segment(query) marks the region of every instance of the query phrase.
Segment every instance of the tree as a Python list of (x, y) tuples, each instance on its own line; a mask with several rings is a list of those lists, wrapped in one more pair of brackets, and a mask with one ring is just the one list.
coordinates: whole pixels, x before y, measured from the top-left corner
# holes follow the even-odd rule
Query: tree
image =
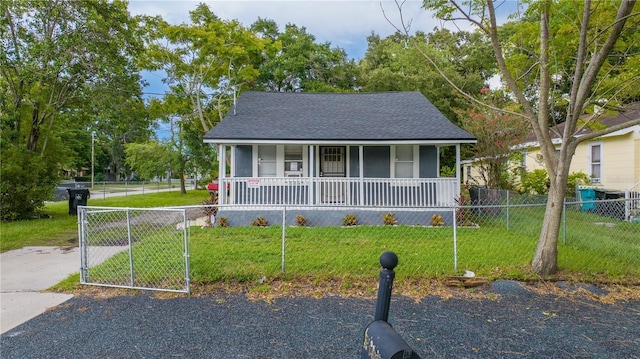
[[(487, 39), (468, 32), (453, 33), (447, 30), (437, 30), (430, 34), (419, 32), (413, 35), (404, 35), (399, 32), (382, 39), (377, 35), (373, 34), (367, 38), (368, 46), (365, 56), (359, 63), (361, 78), (360, 82), (363, 91), (419, 91), (435, 105), (445, 116), (458, 125), (462, 123), (455, 109), (468, 109), (469, 105), (445, 80), (424, 58), (423, 53), (427, 53), (433, 58), (437, 58), (442, 65), (440, 69), (449, 79), (459, 84), (464, 91), (475, 94), (488, 85), (488, 81), (495, 69), (495, 62), (491, 56), (491, 48)], [(456, 155), (454, 147), (440, 147), (442, 169), (452, 169), (455, 174)], [(462, 146), (462, 157), (470, 157), (469, 146)], [(452, 175), (448, 173), (441, 173), (445, 176)]]
[(197, 122), (203, 134), (215, 126), (222, 118), (232, 104), (232, 100), (237, 93), (247, 88), (258, 75), (256, 67), (264, 53), (269, 53), (270, 40), (262, 40), (235, 20), (229, 21), (220, 19), (204, 4), (199, 4), (196, 9), (190, 12), (191, 24), (171, 25), (159, 18), (146, 18), (146, 25), (151, 35), (148, 39), (145, 67), (151, 70), (163, 70), (167, 76), (163, 81), (169, 86), (171, 99), (175, 105), (181, 100), (184, 104), (177, 105), (183, 110), (188, 109), (190, 113), (180, 113), (182, 118)]
[[(639, 55), (628, 49), (638, 47), (638, 8), (635, 1), (544, 1), (531, 1), (523, 16), (510, 24), (499, 26), (494, 0), (424, 0), (426, 10), (434, 10), (438, 18), (451, 21), (466, 21), (490, 38), (502, 80), (523, 110), (518, 114), (530, 124), (539, 144), (550, 182), (546, 211), (532, 266), (536, 273), (544, 277), (554, 274), (557, 270), (558, 238), (564, 194), (572, 158), (579, 143), (640, 123), (640, 119), (632, 119), (624, 124), (607, 128), (598, 125), (599, 113), (593, 111), (595, 105), (605, 106), (613, 110), (619, 109), (626, 99), (637, 95), (638, 68)], [(554, 122), (551, 108), (562, 113), (563, 131), (559, 131)], [(553, 133), (563, 139), (558, 152), (552, 142)], [(589, 135), (575, 136), (585, 126), (591, 126), (593, 130)], [(567, 106), (554, 106), (565, 101)], [(562, 83), (566, 86), (555, 86)]]
[(363, 91), (420, 91), (446, 116), (455, 123), (461, 124), (455, 109), (469, 108), (468, 103), (452, 89), (442, 76), (426, 62), (423, 53), (428, 53), (430, 57), (437, 58), (442, 65), (440, 69), (450, 79), (461, 86), (465, 92), (477, 94), (488, 85), (488, 81), (495, 69), (495, 61), (489, 56), (491, 47), (485, 38), (466, 32), (453, 33), (447, 30), (437, 30), (429, 34), (420, 32), (407, 36), (397, 33), (382, 39), (374, 33), (367, 38), (368, 47), (364, 57), (359, 64), (362, 77), (360, 81)]
[(157, 141), (151, 141), (143, 143), (130, 143), (125, 146), (126, 158), (126, 162), (141, 180), (152, 180), (157, 177), (161, 178), (167, 175), (170, 171), (170, 167), (175, 156), (169, 144), (163, 144)]
[(83, 163), (87, 158), (83, 154), (91, 143), (86, 136), (100, 124), (121, 121), (130, 124), (138, 121), (128, 116), (120, 117), (113, 116), (113, 109), (121, 108), (122, 113), (134, 113), (128, 105), (140, 102), (140, 79), (135, 62), (136, 55), (141, 51), (136, 20), (130, 17), (125, 2), (100, 0), (96, 1), (15, 0), (0, 3), (0, 35), (2, 48), (0, 52), (0, 110), (2, 171), (1, 194), (3, 220), (30, 217), (49, 199), (63, 167)]
[(458, 110), (459, 117), (464, 119), (462, 126), (479, 140), (473, 147), (475, 158), (479, 160), (478, 164), (479, 172), (483, 184), (490, 188), (509, 188), (509, 163), (514, 158), (512, 148), (522, 142), (530, 131), (528, 123), (511, 114), (498, 111), (492, 108), (518, 109), (516, 105), (501, 91), (492, 91), (488, 88), (482, 88), (480, 99), (491, 106), (475, 106), (468, 110)]
[(300, 28), (293, 24), (286, 24), (284, 32), (279, 32), (275, 20), (259, 19), (251, 26), (251, 30), (263, 39), (267, 39), (273, 41), (275, 52), (266, 52), (259, 66), (259, 75), (252, 87), (259, 90), (297, 92), (329, 92), (354, 91), (357, 87), (357, 66), (353, 60), (349, 60), (344, 50), (337, 48), (332, 49), (330, 43), (317, 44), (313, 35), (308, 33), (305, 27)]

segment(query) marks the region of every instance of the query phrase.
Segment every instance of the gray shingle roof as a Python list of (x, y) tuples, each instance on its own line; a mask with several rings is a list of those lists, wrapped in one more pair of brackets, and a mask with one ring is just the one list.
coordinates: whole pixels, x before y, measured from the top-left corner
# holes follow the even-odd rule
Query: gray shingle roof
[(475, 140), (474, 136), (453, 124), (419, 92), (349, 93), (298, 93), (256, 92), (250, 91), (242, 94), (237, 100), (236, 115), (231, 110), (218, 125), (204, 135), (206, 142), (228, 142), (232, 140), (259, 140), (346, 141), (361, 142), (399, 140), (469, 142)]

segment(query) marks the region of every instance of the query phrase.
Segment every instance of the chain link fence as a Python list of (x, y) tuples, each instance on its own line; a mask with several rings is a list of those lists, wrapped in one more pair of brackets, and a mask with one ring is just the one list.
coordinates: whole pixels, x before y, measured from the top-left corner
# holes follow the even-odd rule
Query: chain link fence
[[(546, 198), (542, 196), (520, 196), (506, 193), (455, 207), (401, 208), (354, 207), (291, 207), (220, 205), (213, 207), (197, 206), (181, 208), (175, 212), (166, 209), (130, 210), (133, 220), (127, 221), (123, 213), (92, 209), (86, 220), (87, 239), (97, 247), (123, 251), (83, 275), (83, 280), (108, 279), (114, 284), (153, 287), (158, 283), (175, 285), (166, 274), (188, 273), (180, 283), (206, 283), (224, 281), (265, 281), (271, 278), (305, 278), (313, 281), (332, 280), (367, 279), (379, 269), (378, 260), (381, 252), (389, 250), (398, 254), (402, 268), (398, 275), (415, 278), (457, 276), (471, 270), (475, 275), (495, 279), (500, 278), (527, 279), (532, 277), (531, 264), (538, 240), (546, 208)], [(578, 281), (636, 282), (640, 271), (640, 222), (636, 220), (638, 203), (622, 199), (585, 202), (568, 199), (564, 202), (558, 241), (558, 265), (562, 273)], [(132, 257), (143, 259), (130, 274), (126, 269), (130, 256), (125, 251), (145, 252)], [(139, 276), (140, 266), (152, 280), (135, 283), (130, 277)], [(127, 222), (131, 225), (131, 243), (124, 242)], [(184, 212), (184, 220), (169, 220), (166, 212), (176, 215)], [(173, 253), (173, 260), (168, 260), (169, 253)], [(105, 250), (99, 255), (111, 255)], [(144, 220), (149, 215), (154, 220)]]
[(153, 289), (180, 292), (189, 292), (189, 230), (186, 209), (145, 209), (94, 207), (80, 207), (78, 213), (81, 260), (81, 283), (106, 286), (142, 289)]

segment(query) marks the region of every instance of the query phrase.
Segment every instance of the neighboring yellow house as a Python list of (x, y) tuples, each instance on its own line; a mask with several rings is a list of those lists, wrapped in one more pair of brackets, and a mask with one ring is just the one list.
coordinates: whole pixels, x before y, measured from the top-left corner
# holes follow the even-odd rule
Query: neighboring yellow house
[[(592, 179), (591, 185), (609, 190), (640, 192), (640, 125), (635, 125), (579, 144), (574, 155), (569, 172), (583, 172), (589, 175)], [(535, 140), (518, 146), (523, 153), (523, 161), (520, 165), (528, 172), (538, 169), (544, 169), (539, 145)], [(600, 118), (598, 122), (607, 127), (626, 122), (640, 117), (640, 104), (633, 104), (626, 112), (613, 116)], [(463, 182), (483, 185), (479, 167), (480, 159), (461, 161)], [(554, 138), (553, 142), (560, 146), (561, 138)], [(590, 129), (585, 129), (577, 135), (589, 133)]]

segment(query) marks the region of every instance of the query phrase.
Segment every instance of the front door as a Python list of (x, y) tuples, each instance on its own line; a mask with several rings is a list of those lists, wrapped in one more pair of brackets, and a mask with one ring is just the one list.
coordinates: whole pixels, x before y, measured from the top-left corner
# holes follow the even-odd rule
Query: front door
[(345, 155), (346, 149), (343, 145), (339, 147), (320, 147), (320, 177), (323, 177), (320, 183), (321, 202), (326, 203), (343, 203), (345, 199), (345, 195), (346, 183), (342, 180), (337, 178), (342, 178), (346, 177), (346, 160)]

